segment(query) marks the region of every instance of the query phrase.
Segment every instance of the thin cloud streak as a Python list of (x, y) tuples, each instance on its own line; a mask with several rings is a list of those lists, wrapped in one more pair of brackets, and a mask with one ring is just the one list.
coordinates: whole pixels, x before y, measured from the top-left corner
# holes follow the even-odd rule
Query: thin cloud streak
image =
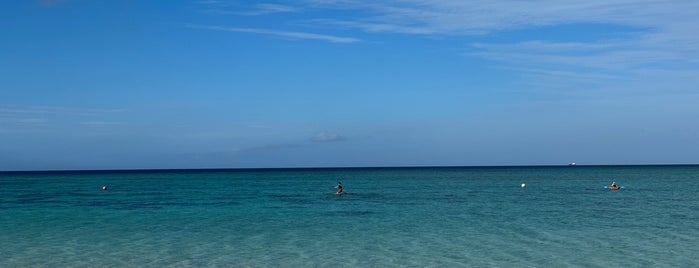
[(290, 6), (275, 4), (258, 4), (254, 6), (258, 9), (257, 12), (259, 14), (280, 13), (296, 12), (300, 11), (298, 9)]
[(101, 121), (85, 121), (80, 123), (81, 125), (94, 126), (110, 126), (125, 125), (125, 123), (119, 122)]
[[(91, 118), (109, 115), (127, 111), (124, 109), (100, 109), (84, 108), (66, 107), (44, 106), (36, 106), (34, 107), (0, 107), (0, 122), (6, 126), (18, 127), (31, 126), (45, 126), (59, 124), (69, 121), (82, 125), (96, 125), (96, 121), (88, 121), (80, 122), (81, 118)], [(104, 120), (101, 125), (106, 125)]]
[(373, 33), (389, 32), (405, 34), (424, 35), (439, 34), (433, 29), (411, 25), (401, 25), (389, 23), (367, 22), (340, 20), (328, 19), (314, 19), (307, 22), (314, 24), (322, 24), (326, 25), (343, 27), (347, 28), (360, 29), (366, 32)]
[(248, 28), (227, 27), (217, 26), (196, 26), (190, 25), (189, 28), (200, 28), (219, 31), (237, 32), (258, 34), (265, 35), (274, 36), (291, 39), (310, 40), (317, 40), (330, 42), (335, 43), (353, 43), (362, 41), (360, 39), (319, 34), (303, 32), (285, 31), (280, 31), (264, 29)]
[(335, 133), (325, 132), (321, 132), (311, 138), (311, 141), (316, 142), (331, 142), (344, 141), (345, 139), (344, 137)]
[(12, 114), (16, 115), (21, 114), (61, 114), (84, 115), (92, 115), (108, 113), (116, 113), (125, 112), (125, 109), (101, 109), (79, 108), (66, 107), (48, 106), (34, 106), (32, 107), (10, 108), (0, 108), (0, 115), (5, 114)]
[(203, 10), (203, 12), (212, 14), (227, 15), (250, 16), (256, 16), (273, 14), (280, 13), (294, 13), (302, 11), (297, 8), (289, 6), (274, 4), (259, 4), (254, 6), (252, 10), (246, 11), (242, 11), (238, 10), (232, 11), (224, 6), (219, 4), (210, 9)]

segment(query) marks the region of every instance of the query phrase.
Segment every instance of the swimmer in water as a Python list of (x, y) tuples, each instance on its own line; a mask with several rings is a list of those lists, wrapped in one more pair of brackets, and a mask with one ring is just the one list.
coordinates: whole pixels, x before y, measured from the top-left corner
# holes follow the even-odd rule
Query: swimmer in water
[(337, 194), (342, 194), (343, 192), (343, 188), (342, 183), (338, 181), (338, 185), (334, 187), (337, 189), (336, 195)]

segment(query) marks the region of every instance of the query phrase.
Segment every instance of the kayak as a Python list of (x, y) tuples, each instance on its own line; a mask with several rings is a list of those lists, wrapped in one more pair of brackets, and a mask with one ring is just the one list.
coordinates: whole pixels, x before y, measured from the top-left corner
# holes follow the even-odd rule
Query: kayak
[(614, 191), (624, 189), (624, 188), (623, 184), (622, 186), (617, 185), (616, 187), (613, 187), (609, 185), (605, 185), (604, 188), (604, 189), (608, 189)]
[(618, 185), (614, 187), (610, 186), (604, 186), (605, 189), (614, 190), (619, 190), (624, 189), (624, 186), (618, 186)]

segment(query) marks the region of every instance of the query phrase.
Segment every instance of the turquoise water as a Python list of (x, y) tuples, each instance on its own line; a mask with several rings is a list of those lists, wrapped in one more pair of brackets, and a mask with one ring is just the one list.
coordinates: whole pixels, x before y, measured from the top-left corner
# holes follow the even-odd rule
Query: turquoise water
[[(159, 267), (163, 266), (284, 267), (699, 267), (699, 166), (618, 166), (592, 167), (571, 167), (406, 168), (384, 169), (332, 169), (114, 172), (0, 173), (0, 267)], [(603, 189), (612, 179), (626, 188), (618, 192)], [(348, 195), (335, 195), (333, 187), (340, 178)], [(102, 185), (108, 185), (107, 192), (100, 189)]]

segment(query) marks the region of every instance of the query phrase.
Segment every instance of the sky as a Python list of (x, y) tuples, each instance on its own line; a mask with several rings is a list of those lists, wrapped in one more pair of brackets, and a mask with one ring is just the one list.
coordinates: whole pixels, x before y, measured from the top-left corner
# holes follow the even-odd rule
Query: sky
[(169, 1), (11, 0), (0, 3), (0, 170), (343, 167), (386, 166), (470, 166), (535, 165), (696, 164), (699, 159), (699, 1), (668, 1), (594, 0), (582, 1), (390, 0), (382, 1), (322, 0), (257, 1), (215, 0)]

